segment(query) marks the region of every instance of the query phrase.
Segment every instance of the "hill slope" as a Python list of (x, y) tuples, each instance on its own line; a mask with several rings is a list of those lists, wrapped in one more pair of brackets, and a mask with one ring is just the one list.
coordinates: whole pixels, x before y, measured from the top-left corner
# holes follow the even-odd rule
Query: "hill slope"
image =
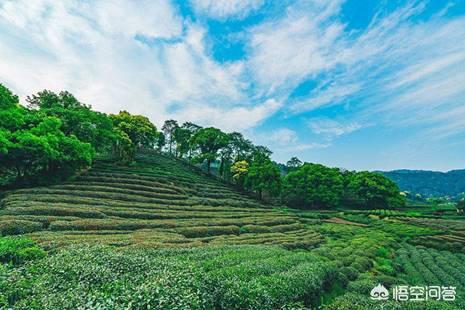
[(108, 162), (99, 162), (91, 170), (64, 184), (45, 187), (18, 190), (8, 193), (1, 203), (3, 207), (0, 211), (0, 230), (3, 235), (26, 233), (42, 245), (49, 247), (73, 243), (89, 242), (123, 246), (195, 246), (209, 244), (280, 244), (288, 248), (302, 247), (307, 248), (315, 245), (322, 241), (322, 236), (311, 230), (306, 229), (296, 216), (283, 214), (282, 211), (272, 209), (236, 191), (232, 188), (184, 163), (156, 154), (138, 156), (137, 162), (131, 167), (117, 166)]
[(448, 196), (455, 197), (465, 192), (465, 170), (453, 170), (445, 173), (443, 172), (430, 171), (414, 170), (393, 170), (395, 171), (384, 172), (380, 172), (398, 184), (401, 190), (405, 191), (409, 191), (415, 194), (420, 194), (426, 197), (435, 197)]

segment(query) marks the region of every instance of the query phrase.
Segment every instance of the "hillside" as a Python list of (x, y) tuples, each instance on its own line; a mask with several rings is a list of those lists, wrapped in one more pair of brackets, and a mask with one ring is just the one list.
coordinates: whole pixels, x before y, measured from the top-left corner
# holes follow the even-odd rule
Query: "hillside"
[(395, 171), (381, 172), (387, 177), (397, 183), (401, 190), (410, 192), (414, 194), (419, 194), (425, 197), (442, 197), (446, 196), (455, 197), (465, 192), (465, 170), (454, 170), (447, 172), (426, 171), (420, 170), (393, 170)]
[(279, 244), (289, 248), (309, 248), (322, 241), (322, 236), (311, 230), (306, 230), (297, 216), (272, 209), (238, 192), (224, 183), (181, 161), (171, 159), (155, 153), (137, 157), (137, 162), (129, 167), (119, 166), (103, 161), (97, 162), (92, 169), (78, 176), (72, 181), (59, 185), (18, 190), (7, 193), (1, 203), (3, 208), (0, 212), (0, 230), (3, 235), (24, 233), (48, 248), (65, 244), (86, 242), (125, 246), (148, 246), (152, 247), (167, 246), (188, 247), (206, 244)]
[[(320, 306), (324, 309), (375, 309), (380, 303), (369, 298), (371, 289), (381, 282), (390, 288), (398, 284), (421, 285), (451, 285), (457, 288), (457, 301), (453, 302), (432, 301), (425, 304), (408, 303), (412, 309), (464, 309), (465, 270), (462, 263), (465, 246), (465, 221), (452, 210), (435, 215), (435, 210), (427, 206), (402, 210), (352, 209), (302, 211), (265, 205), (190, 165), (153, 152), (137, 156), (136, 162), (129, 166), (121, 166), (109, 161), (98, 161), (93, 168), (60, 185), (16, 190), (7, 192), (1, 202), (0, 219), (0, 263), (0, 286), (0, 308), (25, 309), (112, 309), (116, 308), (191, 309), (306, 309)], [(398, 306), (395, 301), (387, 301), (387, 306), (394, 308)]]

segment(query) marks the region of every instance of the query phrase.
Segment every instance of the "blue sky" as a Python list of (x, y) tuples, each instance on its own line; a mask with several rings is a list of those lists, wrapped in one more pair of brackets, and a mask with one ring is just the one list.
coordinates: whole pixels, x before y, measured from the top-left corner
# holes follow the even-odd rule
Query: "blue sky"
[(240, 131), (256, 143), (269, 146), (274, 152), (274, 159), (283, 163), (295, 155), (305, 161), (358, 170), (386, 170), (402, 168), (441, 170), (465, 168), (465, 18), (465, 0), (400, 1), (392, 0), (319, 0), (293, 1), (245, 0), (133, 1), (113, 0), (101, 1), (79, 0), (1, 0), (0, 6), (0, 81), (24, 98), (43, 89), (68, 90), (96, 109), (113, 113), (123, 109), (147, 115), (159, 126), (168, 118), (193, 121), (204, 126), (216, 126), (228, 131)]

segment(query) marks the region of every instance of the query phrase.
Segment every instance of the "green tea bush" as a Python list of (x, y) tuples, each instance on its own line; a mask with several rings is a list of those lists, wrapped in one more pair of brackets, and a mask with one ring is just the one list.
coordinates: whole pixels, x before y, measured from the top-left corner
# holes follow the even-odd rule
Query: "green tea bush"
[(259, 225), (245, 225), (240, 228), (240, 233), (267, 233), (271, 232), (271, 228), (269, 226)]
[(177, 229), (176, 231), (181, 234), (188, 238), (193, 238), (213, 236), (220, 235), (238, 235), (240, 232), (240, 228), (237, 226), (231, 225), (229, 226), (216, 226), (194, 227), (189, 227)]
[(132, 230), (148, 228), (172, 228), (177, 227), (175, 223), (167, 221), (137, 221), (133, 220), (99, 219), (81, 219), (83, 220), (71, 221), (55, 221), (50, 224), (50, 230), (54, 231), (73, 230)]
[(6, 236), (7, 235), (19, 235), (41, 230), (44, 226), (40, 223), (26, 220), (8, 220), (4, 221), (0, 221), (0, 235)]
[(0, 237), (0, 262), (5, 263), (20, 264), (26, 261), (44, 257), (47, 253), (39, 247), (31, 240), (26, 238), (20, 237)]
[(254, 247), (206, 248), (187, 250), (149, 250), (135, 249), (123, 251), (115, 251), (107, 247), (88, 247), (80, 246), (67, 248), (23, 268), (6, 272), (3, 283), (0, 280), (0, 300), (5, 308), (30, 309), (75, 309), (79, 308), (94, 309), (283, 309), (291, 309), (294, 304), (300, 308), (317, 305), (327, 283), (333, 281), (336, 272), (333, 266), (322, 261), (308, 252), (292, 252), (273, 247)]
[(346, 276), (350, 281), (356, 280), (359, 274), (359, 271), (356, 269), (352, 267), (342, 267), (341, 269), (340, 267), (340, 272)]

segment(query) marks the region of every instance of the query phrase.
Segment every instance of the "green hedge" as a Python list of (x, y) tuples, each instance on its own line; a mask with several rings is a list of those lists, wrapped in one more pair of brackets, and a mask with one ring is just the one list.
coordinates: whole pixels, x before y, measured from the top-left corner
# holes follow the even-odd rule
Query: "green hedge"
[(23, 220), (9, 220), (5, 221), (0, 221), (0, 235), (18, 235), (32, 232), (42, 230), (43, 226), (41, 223), (31, 221)]

